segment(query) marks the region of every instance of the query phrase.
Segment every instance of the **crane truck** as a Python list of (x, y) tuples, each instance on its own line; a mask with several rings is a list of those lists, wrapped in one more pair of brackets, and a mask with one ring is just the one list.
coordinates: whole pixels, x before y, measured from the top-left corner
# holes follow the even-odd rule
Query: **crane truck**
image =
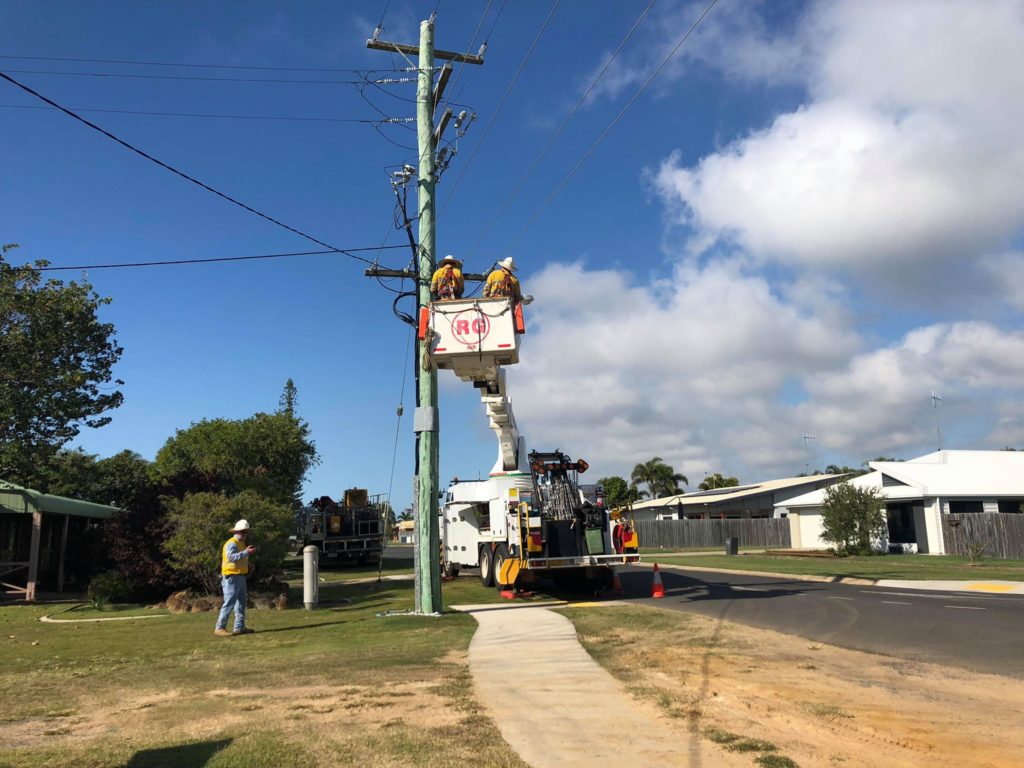
[(296, 517), (296, 542), (300, 553), (305, 545), (315, 545), (319, 550), (322, 561), (329, 560), (335, 562), (378, 565), (384, 548), (384, 527), (383, 512), (378, 497), (370, 498), (365, 489), (352, 488), (345, 491), (340, 504), (328, 496), (319, 497), (300, 510)]
[(508, 298), (437, 300), (420, 314), (420, 338), (429, 338), (430, 357), (437, 369), (446, 369), (478, 389), (498, 445), (498, 457), (487, 479), (450, 482), (440, 510), (442, 565), (445, 575), (456, 576), (462, 567), (478, 567), (482, 584), (511, 592), (544, 576), (563, 586), (598, 589), (613, 584), (615, 564), (639, 560), (637, 535), (624, 521), (616, 519), (604, 507), (600, 496), (594, 501), (587, 500), (578, 487), (578, 475), (587, 470), (587, 463), (556, 450), (548, 452), (527, 451), (525, 439), (519, 432), (507, 390), (504, 366), (518, 363), (520, 339), (525, 332), (523, 305)]

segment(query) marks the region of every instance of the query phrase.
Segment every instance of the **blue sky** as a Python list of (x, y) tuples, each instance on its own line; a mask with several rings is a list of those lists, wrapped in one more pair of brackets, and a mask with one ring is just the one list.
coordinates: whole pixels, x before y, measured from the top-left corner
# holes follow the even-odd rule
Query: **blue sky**
[[(658, 0), (521, 192), (471, 253), (467, 269), (480, 270), (511, 252), (528, 292), (535, 295), (520, 364), (508, 376), (517, 416), (531, 446), (586, 457), (596, 474), (627, 474), (634, 463), (660, 454), (697, 484), (705, 472), (720, 471), (750, 481), (881, 455), (911, 457), (935, 448), (931, 390), (938, 391), (945, 448), (1024, 446), (1023, 199), (1024, 13), (1021, 2), (721, 2), (510, 252), (513, 237), (705, 8), (703, 4)], [(175, 430), (203, 417), (241, 417), (275, 407), (284, 381), (293, 378), (323, 460), (308, 479), (309, 495), (332, 494), (352, 485), (387, 491), (406, 350), (407, 329), (390, 314), (393, 295), (361, 275), (364, 266), (340, 255), (274, 261), (88, 272), (126, 351), (116, 374), (125, 381), (125, 404), (106, 428), (84, 431), (76, 444), (104, 456), (129, 447), (150, 458)], [(22, 258), (67, 265), (303, 251), (315, 246), (185, 182), (55, 111), (22, 92), (4, 83), (0, 100), (0, 230)], [(647, 4), (562, 0), (471, 164), (465, 166), (552, 4), (542, 1), (495, 3), (441, 0), (437, 21), (437, 47), (466, 50), (485, 10), (480, 37), (493, 27), (483, 68), (464, 71), (450, 95), (479, 114), (439, 186), (438, 252), (463, 256)], [(84, 116), (158, 158), (305, 232), (341, 248), (401, 244), (385, 169), (415, 157), (365, 124), (146, 116), (82, 111)], [(4, 3), (2, 55), (335, 69), (390, 68), (402, 61), (364, 46), (386, 3)], [(20, 70), (284, 79), (352, 79), (345, 73), (182, 68), (0, 58), (1, 70), (70, 108), (367, 119), (412, 116), (412, 84), (359, 93), (353, 85), (94, 77), (16, 72)], [(442, 479), (486, 474), (497, 452), (475, 392), (442, 372)], [(411, 42), (435, 3), (391, 0), (382, 37)], [(410, 499), (411, 417), (402, 419), (393, 495), (399, 509)], [(380, 129), (393, 141), (414, 146), (414, 133), (395, 126)], [(382, 251), (381, 264), (403, 266), (406, 251)]]

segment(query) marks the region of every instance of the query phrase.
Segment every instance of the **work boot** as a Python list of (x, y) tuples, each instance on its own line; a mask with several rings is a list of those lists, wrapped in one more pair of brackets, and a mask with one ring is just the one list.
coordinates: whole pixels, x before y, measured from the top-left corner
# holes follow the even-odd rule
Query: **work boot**
[(214, 635), (220, 637), (228, 637), (233, 636), (231, 632), (224, 628), (218, 628), (214, 630)]
[(235, 635), (239, 635), (250, 634), (254, 633), (254, 629), (242, 627), (244, 628), (236, 629), (230, 634)]

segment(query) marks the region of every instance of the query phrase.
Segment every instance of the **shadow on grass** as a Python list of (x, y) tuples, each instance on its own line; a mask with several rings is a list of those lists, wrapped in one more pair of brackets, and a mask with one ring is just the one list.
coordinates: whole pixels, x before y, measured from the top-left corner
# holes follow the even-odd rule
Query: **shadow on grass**
[(179, 768), (203, 768), (213, 756), (231, 744), (232, 739), (220, 739), (222, 740), (198, 742), (169, 747), (137, 751), (124, 766), (124, 768), (165, 768), (170, 765)]
[(256, 634), (261, 635), (273, 633), (288, 632), (346, 624), (351, 623), (348, 621), (328, 621), (301, 625), (257, 630)]

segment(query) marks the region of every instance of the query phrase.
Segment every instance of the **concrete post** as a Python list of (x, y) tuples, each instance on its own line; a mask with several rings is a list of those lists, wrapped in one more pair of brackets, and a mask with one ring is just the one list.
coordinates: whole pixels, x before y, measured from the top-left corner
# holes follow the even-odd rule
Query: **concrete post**
[(306, 610), (315, 610), (318, 606), (318, 584), (319, 580), (318, 561), (319, 549), (313, 545), (309, 545), (303, 548), (303, 602)]

